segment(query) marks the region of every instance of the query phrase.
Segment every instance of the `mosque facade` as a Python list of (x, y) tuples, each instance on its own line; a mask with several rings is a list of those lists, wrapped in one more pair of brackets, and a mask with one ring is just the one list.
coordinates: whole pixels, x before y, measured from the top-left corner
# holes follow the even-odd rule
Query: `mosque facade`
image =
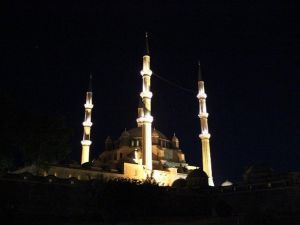
[[(61, 178), (72, 178), (80, 180), (122, 178), (139, 180), (141, 181), (149, 179), (154, 180), (160, 185), (165, 186), (171, 186), (175, 180), (186, 178), (189, 172), (198, 168), (198, 167), (190, 165), (186, 162), (185, 155), (181, 148), (179, 139), (174, 133), (173, 137), (169, 138), (160, 131), (152, 127), (151, 102), (152, 95), (151, 88), (151, 79), (152, 71), (150, 65), (150, 58), (147, 34), (146, 37), (146, 52), (143, 58), (142, 70), (140, 72), (142, 80), (142, 89), (140, 93), (140, 99), (137, 111), (137, 127), (123, 131), (117, 140), (113, 140), (108, 136), (105, 141), (105, 148), (98, 158), (90, 160), (90, 147), (92, 143), (91, 137), (93, 100), (93, 95), (91, 81), (91, 76), (89, 88), (86, 94), (86, 101), (84, 105), (85, 111), (85, 115), (83, 123), (83, 138), (81, 142), (82, 148), (81, 161), (81, 165), (72, 164), (60, 165), (49, 165), (47, 169), (38, 168), (34, 166), (30, 167), (26, 171), (38, 175), (47, 176), (51, 175)], [(206, 107), (206, 95), (199, 65), (198, 93), (197, 97), (199, 101), (199, 115), (201, 130), (200, 138), (202, 145), (202, 159), (203, 171), (208, 175), (208, 184), (214, 187), (212, 171), (209, 140), (210, 136), (208, 129), (208, 115)], [(24, 169), (18, 172), (25, 172)]]

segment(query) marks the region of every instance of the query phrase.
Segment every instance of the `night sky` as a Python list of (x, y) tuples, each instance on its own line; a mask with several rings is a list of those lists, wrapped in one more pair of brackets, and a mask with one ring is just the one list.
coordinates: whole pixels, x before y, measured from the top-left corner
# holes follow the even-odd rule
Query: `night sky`
[(136, 127), (137, 109), (139, 94), (142, 88), (142, 81), (140, 73), (145, 46), (144, 33), (149, 32), (151, 63), (152, 70), (158, 75), (191, 91), (181, 89), (152, 76), (152, 113), (154, 117), (154, 127), (171, 138), (175, 131), (188, 162), (195, 165), (201, 166), (201, 155), (199, 135), (200, 129), (198, 115), (197, 84), (197, 61), (200, 60), (206, 87), (211, 139), (211, 150), (214, 176), (217, 184), (226, 179), (240, 180), (245, 167), (254, 163), (268, 165), (279, 171), (300, 171), (300, 87), (300, 64), (300, 28), (299, 7), (290, 3), (262, 3), (254, 4), (249, 1), (232, 1), (220, 4), (203, 1), (183, 5), (169, 1), (164, 4), (154, 4), (149, 1), (116, 2), (110, 1), (81, 1), (85, 4), (74, 1), (55, 3), (30, 2), (26, 1), (8, 5), (1, 21), (1, 91), (15, 97), (20, 108), (44, 114), (64, 116), (69, 127), (73, 130), (72, 143), (72, 157), (79, 162), (81, 149), (82, 125), (84, 114), (85, 93), (88, 87), (89, 72), (93, 74), (94, 105), (92, 135), (92, 156), (96, 158), (103, 150), (105, 137), (109, 135), (114, 139), (118, 138), (123, 130)]

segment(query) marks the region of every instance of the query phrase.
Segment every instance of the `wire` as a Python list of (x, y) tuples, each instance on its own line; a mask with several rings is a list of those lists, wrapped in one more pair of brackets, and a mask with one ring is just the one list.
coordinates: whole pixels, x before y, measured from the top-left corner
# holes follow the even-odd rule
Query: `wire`
[(155, 73), (152, 74), (161, 80), (176, 88), (181, 89), (181, 90), (194, 95), (195, 93), (196, 92), (191, 89), (186, 88), (179, 85), (159, 75)]

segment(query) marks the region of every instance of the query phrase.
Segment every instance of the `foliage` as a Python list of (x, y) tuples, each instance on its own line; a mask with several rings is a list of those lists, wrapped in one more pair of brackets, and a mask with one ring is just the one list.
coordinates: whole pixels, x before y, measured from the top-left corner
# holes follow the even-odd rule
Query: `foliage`
[(185, 188), (187, 184), (186, 180), (182, 178), (178, 178), (180, 179), (175, 180), (172, 185), (173, 188)]
[(55, 116), (41, 115), (24, 110), (18, 108), (14, 100), (4, 96), (0, 96), (0, 103), (2, 108), (6, 110), (0, 110), (0, 122), (3, 128), (4, 133), (2, 135), (0, 139), (0, 171), (4, 172), (22, 165), (33, 164), (31, 163), (41, 164), (48, 162), (53, 163), (66, 157), (69, 152), (69, 141), (71, 133), (66, 127), (63, 118), (60, 116)]

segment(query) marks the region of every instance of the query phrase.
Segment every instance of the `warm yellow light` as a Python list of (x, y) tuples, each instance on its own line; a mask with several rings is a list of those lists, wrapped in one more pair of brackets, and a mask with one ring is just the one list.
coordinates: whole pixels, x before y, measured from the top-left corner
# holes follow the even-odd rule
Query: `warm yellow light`
[(84, 107), (87, 109), (92, 109), (93, 108), (93, 104), (89, 103), (85, 103), (87, 104), (84, 104)]

